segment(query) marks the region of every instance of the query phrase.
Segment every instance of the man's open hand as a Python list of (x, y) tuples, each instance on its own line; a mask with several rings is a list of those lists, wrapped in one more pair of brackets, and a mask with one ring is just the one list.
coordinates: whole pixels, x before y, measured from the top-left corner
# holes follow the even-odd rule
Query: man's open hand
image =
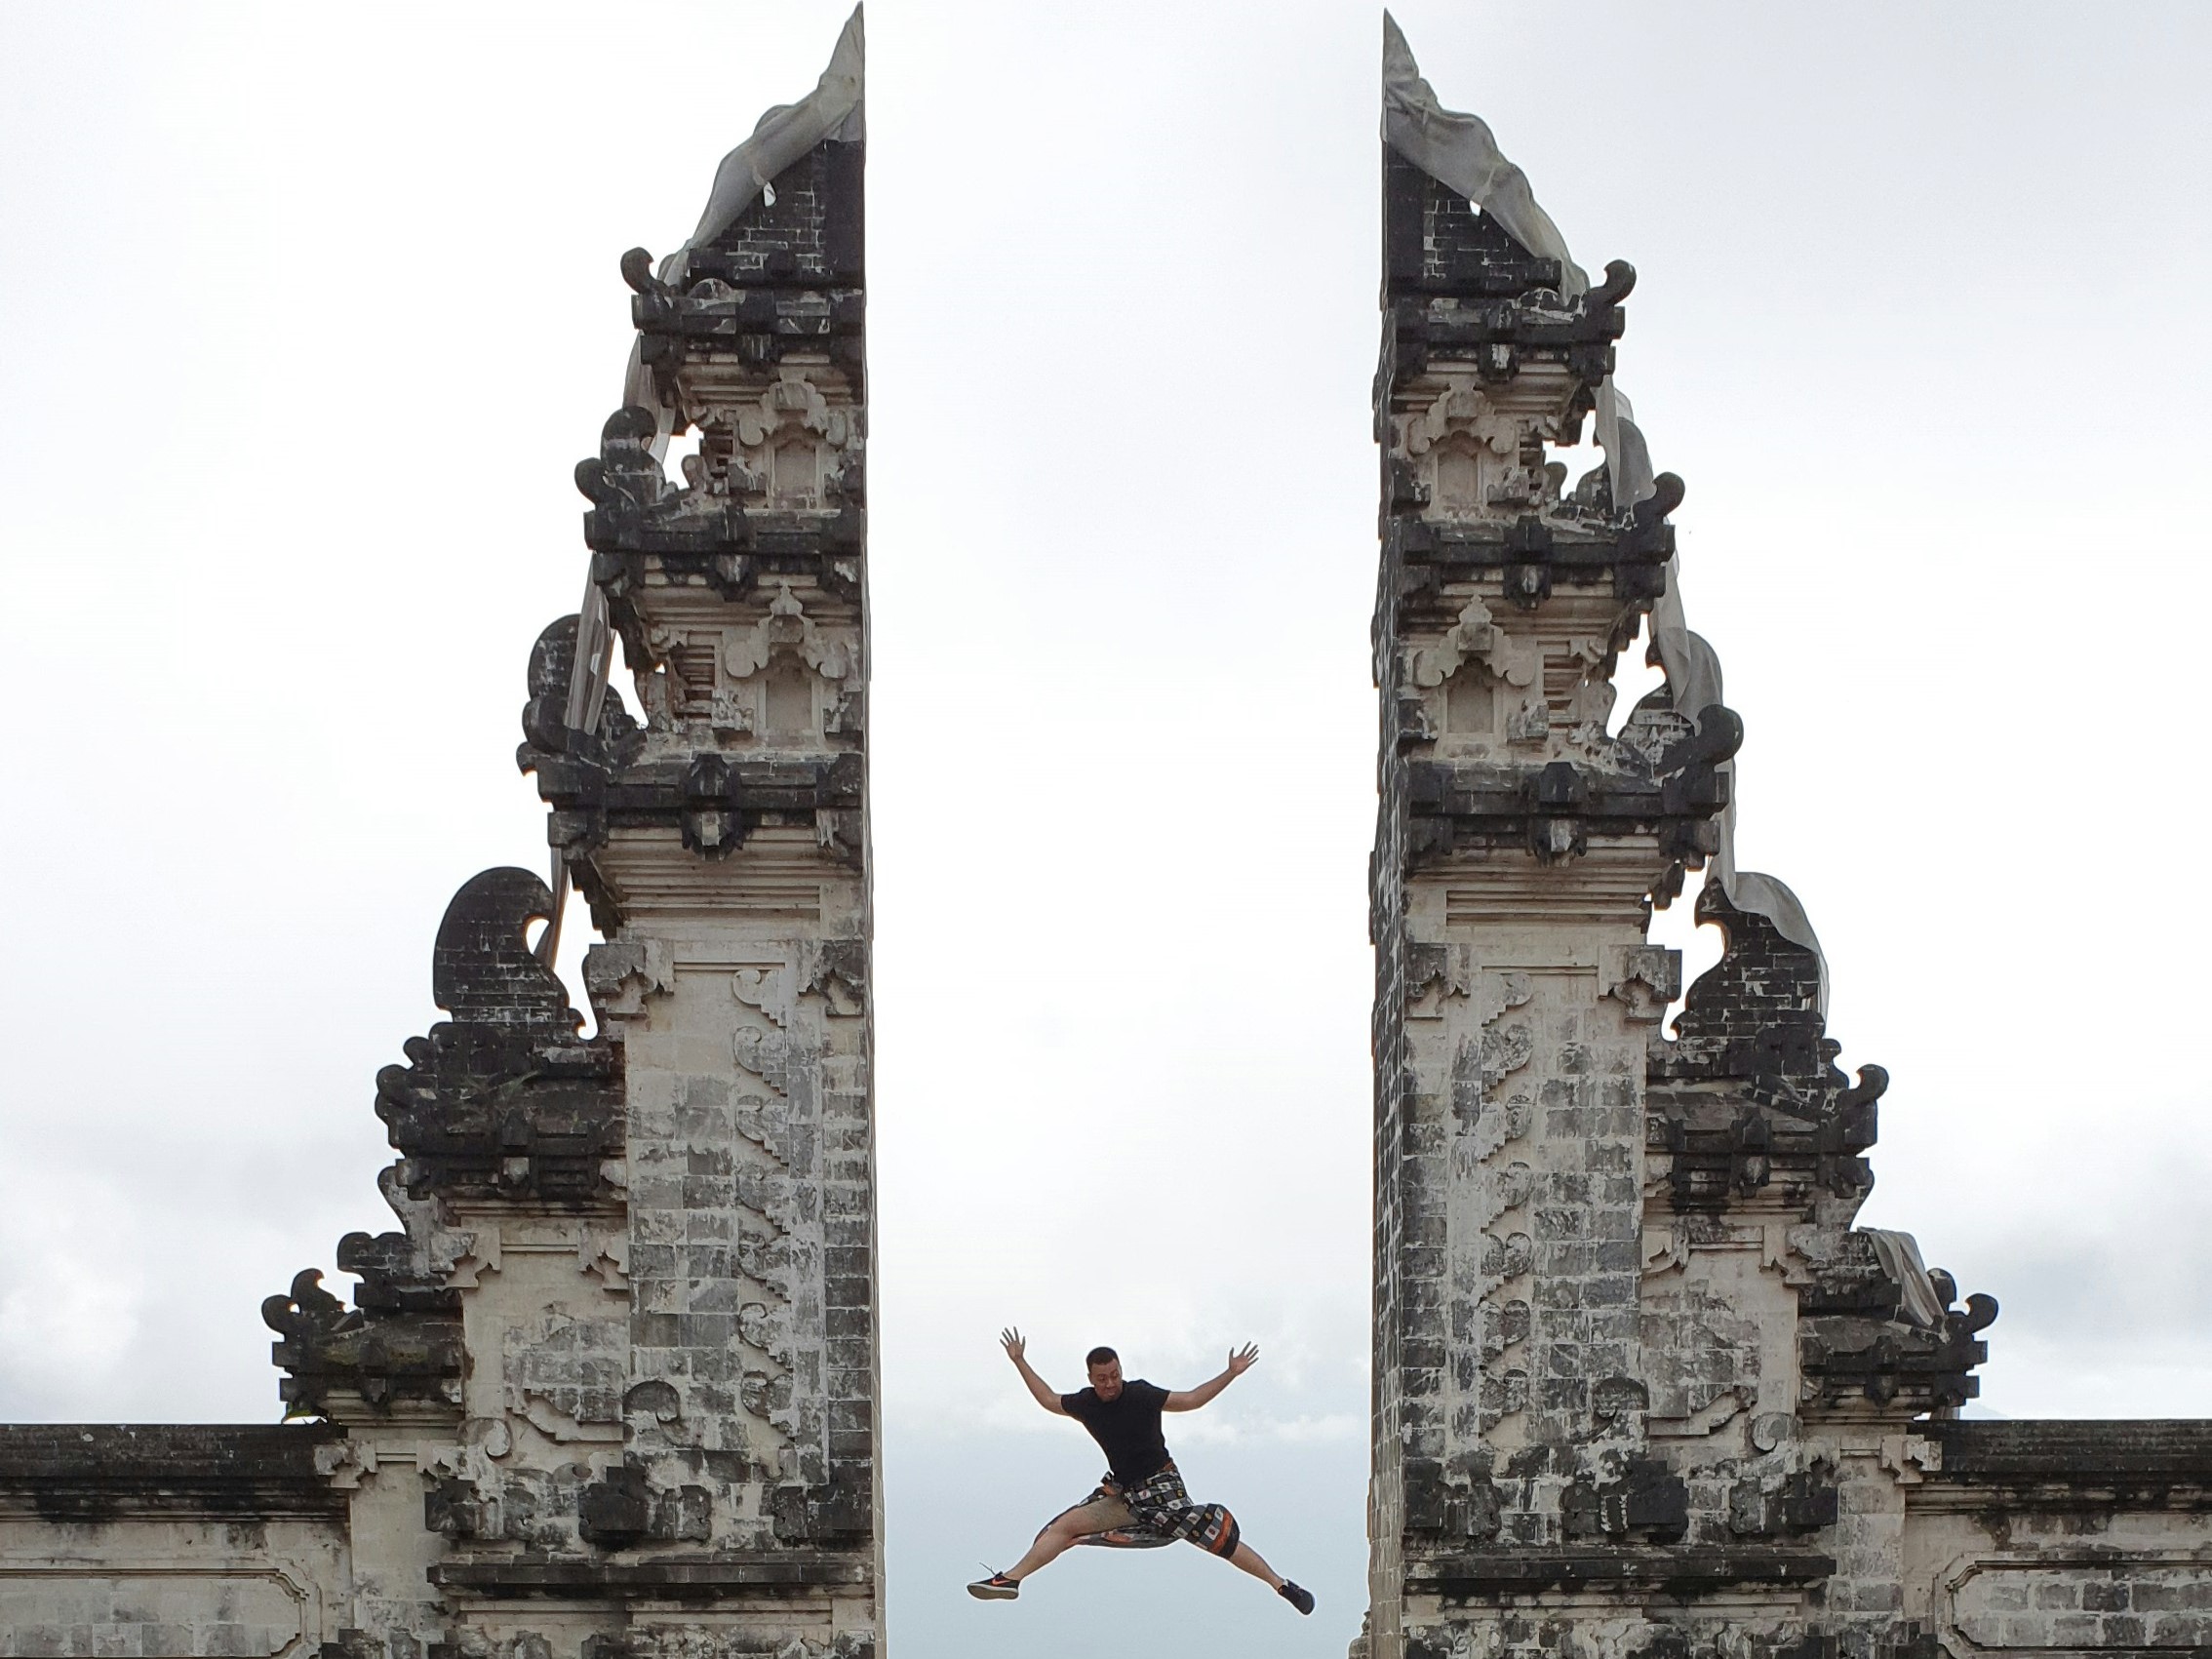
[(1258, 1351), (1256, 1345), (1247, 1343), (1242, 1349), (1232, 1350), (1229, 1356), (1227, 1369), (1232, 1378), (1240, 1376), (1256, 1362)]
[(1000, 1339), (1009, 1360), (1018, 1366), (1024, 1363), (1026, 1347), (1025, 1340), (1016, 1328), (1009, 1327), (1003, 1331)]

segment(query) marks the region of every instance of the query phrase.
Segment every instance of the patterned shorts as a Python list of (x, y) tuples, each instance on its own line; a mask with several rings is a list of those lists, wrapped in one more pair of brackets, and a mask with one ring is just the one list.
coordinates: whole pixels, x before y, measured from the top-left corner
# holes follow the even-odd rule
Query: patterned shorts
[(1181, 1539), (1225, 1558), (1235, 1553), (1241, 1538), (1240, 1526), (1226, 1506), (1196, 1503), (1189, 1497), (1177, 1468), (1171, 1463), (1134, 1487), (1126, 1491), (1109, 1476), (1083, 1501), (1054, 1521), (1078, 1515), (1090, 1529), (1076, 1541), (1085, 1545), (1124, 1548), (1154, 1548)]

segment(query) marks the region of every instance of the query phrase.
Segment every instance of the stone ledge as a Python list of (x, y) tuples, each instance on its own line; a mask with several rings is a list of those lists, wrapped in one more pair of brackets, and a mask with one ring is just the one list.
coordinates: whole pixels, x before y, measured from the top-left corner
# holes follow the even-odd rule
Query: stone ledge
[(1405, 1586), (1409, 1592), (1467, 1598), (1581, 1590), (1696, 1594), (1729, 1584), (1784, 1585), (1819, 1582), (1836, 1572), (1833, 1557), (1797, 1551), (1746, 1548), (1630, 1549), (1594, 1547), (1483, 1552), (1406, 1560)]
[(316, 1468), (316, 1449), (338, 1442), (340, 1435), (327, 1423), (288, 1425), (233, 1424), (137, 1425), (0, 1424), (0, 1511), (27, 1508), (49, 1521), (98, 1522), (129, 1514), (288, 1515), (343, 1516), (347, 1501)]
[(672, 1556), (633, 1560), (617, 1560), (531, 1557), (450, 1560), (427, 1568), (429, 1582), (440, 1587), (497, 1597), (542, 1595), (609, 1599), (720, 1596), (743, 1590), (790, 1591), (828, 1587), (865, 1587), (870, 1580), (867, 1553), (755, 1552), (746, 1554)]
[(1942, 1446), (1941, 1466), (1926, 1472), (1929, 1482), (2042, 1482), (2107, 1484), (2118, 1479), (2132, 1484), (2148, 1480), (2212, 1486), (2212, 1420), (2110, 1420), (1954, 1421), (1913, 1425), (1914, 1433)]

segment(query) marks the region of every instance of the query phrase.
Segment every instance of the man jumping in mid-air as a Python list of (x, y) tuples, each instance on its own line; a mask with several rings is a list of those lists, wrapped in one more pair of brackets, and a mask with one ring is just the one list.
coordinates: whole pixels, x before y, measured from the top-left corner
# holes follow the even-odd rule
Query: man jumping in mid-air
[(1032, 1395), (1047, 1411), (1079, 1420), (1108, 1456), (1108, 1476), (1089, 1496), (1049, 1522), (1015, 1566), (968, 1586), (978, 1600), (1015, 1599), (1022, 1580), (1078, 1543), (1093, 1542), (1144, 1548), (1182, 1537), (1269, 1584), (1303, 1615), (1313, 1612), (1313, 1594), (1280, 1576), (1242, 1539), (1238, 1522), (1223, 1505), (1193, 1503), (1165, 1447), (1160, 1423), (1163, 1411), (1192, 1411), (1209, 1402), (1257, 1360), (1257, 1348), (1250, 1345), (1230, 1354), (1226, 1370), (1194, 1390), (1169, 1392), (1141, 1379), (1125, 1382), (1119, 1358), (1112, 1348), (1096, 1347), (1086, 1357), (1090, 1387), (1063, 1397), (1050, 1389), (1026, 1361), (1024, 1339), (1010, 1328), (1000, 1339)]

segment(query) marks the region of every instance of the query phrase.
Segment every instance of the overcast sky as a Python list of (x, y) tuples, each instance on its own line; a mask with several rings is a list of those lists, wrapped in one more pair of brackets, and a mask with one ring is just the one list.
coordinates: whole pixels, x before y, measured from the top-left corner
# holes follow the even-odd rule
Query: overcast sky
[[(1369, 1162), (1364, 861), (1370, 830), (1378, 18), (1367, 4), (1000, 5), (879, 0), (868, 18), (873, 722), (885, 1351), (896, 1651), (1100, 1654), (1170, 1625), (1218, 1654), (1341, 1653), (1362, 1607)], [(384, 1229), (373, 1076), (429, 1022), (429, 945), (447, 898), (480, 867), (543, 860), (541, 809), (511, 764), (530, 642), (578, 596), (585, 561), (571, 472), (615, 403), (629, 336), (620, 252), (683, 239), (722, 152), (820, 72), (844, 4), (557, 5), (0, 6), (0, 670), (19, 739), (0, 849), (12, 885), (4, 987), (15, 1032), (0, 1090), (0, 1419), (269, 1419), (276, 1401), (257, 1303), (354, 1228)], [(2208, 13), (2190, 5), (1501, 6), (1408, 0), (1397, 12), (1444, 103), (1485, 114), (1586, 266), (1638, 265), (1619, 368), (1661, 466), (1680, 472), (1683, 591), (1743, 716), (1741, 855), (1801, 895), (1833, 962), (1832, 1035), (1893, 1073), (1867, 1221), (1916, 1231), (1930, 1259), (2001, 1299), (1983, 1402), (2005, 1415), (2212, 1413), (2203, 1014), (2207, 379)], [(1305, 1625), (1193, 1552), (1074, 1560), (1008, 1609), (957, 1595), (1095, 1477), (1089, 1444), (1026, 1402), (991, 1339), (1010, 1320), (1060, 1387), (1102, 1339), (1158, 1381), (1195, 1383), (1248, 1337), (1261, 1366), (1177, 1435), (1186, 1468), (1323, 1607)]]

